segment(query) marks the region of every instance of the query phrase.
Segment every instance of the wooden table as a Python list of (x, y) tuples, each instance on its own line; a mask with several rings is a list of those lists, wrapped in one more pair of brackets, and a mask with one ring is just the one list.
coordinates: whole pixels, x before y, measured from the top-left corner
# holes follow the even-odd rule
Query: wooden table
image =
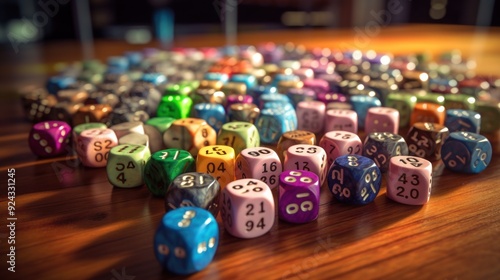
[[(436, 162), (431, 200), (423, 207), (407, 206), (390, 201), (385, 194), (385, 178), (380, 193), (374, 202), (365, 206), (357, 207), (340, 204), (333, 199), (327, 188), (322, 188), (320, 213), (317, 221), (301, 225), (293, 225), (278, 220), (270, 232), (260, 238), (244, 240), (233, 237), (221, 229), (220, 244), (214, 260), (206, 269), (189, 277), (193, 279), (274, 279), (278, 278), (311, 279), (338, 278), (367, 279), (377, 278), (412, 279), (495, 279), (500, 271), (500, 213), (498, 185), (500, 181), (499, 134), (487, 135), (494, 145), (494, 155), (491, 164), (483, 173), (476, 175), (457, 174), (446, 170), (440, 162)], [(1, 95), (0, 113), (1, 117), (0, 137), (1, 173), (3, 183), (7, 181), (7, 168), (15, 168), (16, 192), (15, 250), (16, 273), (7, 272), (6, 260), (8, 251), (6, 183), (1, 192), (0, 279), (169, 279), (177, 277), (162, 271), (153, 254), (153, 238), (155, 230), (164, 212), (163, 200), (151, 197), (146, 187), (127, 189), (113, 188), (107, 181), (104, 169), (84, 168), (74, 156), (64, 156), (53, 159), (38, 159), (30, 153), (26, 142), (30, 125), (24, 118), (19, 101), (5, 93)], [(472, 39), (477, 35), (471, 27), (433, 26), (411, 26), (382, 29), (379, 36), (373, 38), (369, 48), (401, 52), (426, 49), (434, 54), (452, 46), (461, 49), (467, 54), (473, 54)], [(32, 76), (43, 77), (45, 73), (30, 73), (30, 65), (78, 58), (77, 45), (71, 42), (41, 46), (41, 61), (30, 62), (20, 57), (10, 58), (6, 66), (14, 68), (12, 87)], [(302, 30), (295, 32), (273, 32), (261, 34), (240, 34), (239, 43), (255, 43), (270, 39), (299, 41), (309, 45), (331, 46), (327, 33), (339, 40), (352, 40), (353, 30), (308, 32), (306, 39), (296, 35), (307, 34)], [(480, 51), (475, 54), (480, 71), (499, 73), (500, 57), (499, 48), (500, 28), (482, 33)], [(135, 47), (115, 42), (97, 41), (96, 52), (100, 58)], [(177, 44), (185, 46), (217, 45), (222, 37), (212, 35), (195, 38), (180, 38)], [(60, 50), (75, 48), (74, 52), (64, 52)]]

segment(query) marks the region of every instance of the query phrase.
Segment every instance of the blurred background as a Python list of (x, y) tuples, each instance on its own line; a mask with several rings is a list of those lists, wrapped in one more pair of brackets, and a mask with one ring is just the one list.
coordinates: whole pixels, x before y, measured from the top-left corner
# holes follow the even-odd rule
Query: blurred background
[[(0, 42), (6, 44), (13, 38), (21, 42), (45, 41), (65, 39), (78, 39), (82, 32), (94, 38), (99, 38), (125, 40), (133, 44), (146, 44), (159, 35), (155, 27), (155, 20), (159, 11), (168, 11), (168, 15), (173, 15), (173, 34), (177, 36), (197, 34), (220, 33), (224, 31), (223, 20), (228, 9), (237, 6), (238, 32), (261, 30), (300, 28), (345, 28), (364, 25), (379, 13), (384, 25), (398, 25), (410, 23), (452, 24), (461, 25), (500, 26), (500, 1), (488, 0), (358, 0), (349, 1), (329, 0), (228, 0), (229, 6), (225, 6), (225, 0), (153, 0), (143, 1), (121, 0), (1, 0), (0, 5)], [(392, 5), (399, 12), (390, 14), (390, 20), (381, 13), (387, 12)]]

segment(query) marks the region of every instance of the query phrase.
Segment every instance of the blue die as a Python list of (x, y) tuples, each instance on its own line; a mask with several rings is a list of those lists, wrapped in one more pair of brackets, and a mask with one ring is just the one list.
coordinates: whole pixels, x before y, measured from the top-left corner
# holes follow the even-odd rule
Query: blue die
[(376, 197), (380, 189), (382, 178), (381, 173), (374, 161), (369, 158), (354, 154), (352, 155), (345, 155), (338, 157), (329, 168), (327, 180), (329, 188), (333, 195), (339, 202), (358, 205), (364, 205), (373, 201)]
[(153, 85), (158, 86), (167, 82), (167, 79), (165, 75), (161, 73), (144, 73), (142, 77), (141, 76), (141, 81), (153, 84)]
[(454, 132), (461, 131), (468, 132), (479, 133), (480, 129), (481, 119), (481, 115), (475, 111), (459, 109), (450, 109), (446, 111), (446, 116), (445, 125), (449, 130), (450, 132)]
[(376, 107), (381, 107), (381, 101), (376, 97), (369, 96), (363, 95), (355, 95), (350, 97), (350, 104), (352, 105), (352, 109), (357, 113), (358, 119), (358, 127), (360, 128), (364, 128), (365, 121), (367, 113), (369, 108)]
[(291, 102), (289, 98), (289, 97), (283, 94), (275, 93), (265, 93), (267, 94), (262, 94), (260, 97), (259, 103), (258, 105), (261, 109), (264, 108), (266, 103), (271, 102), (276, 102), (280, 103), (284, 105), (286, 104), (290, 104), (291, 106)]
[(128, 51), (124, 53), (124, 56), (127, 58), (129, 66), (132, 67), (139, 67), (143, 59), (143, 55), (141, 52), (137, 51)]
[(48, 79), (46, 86), (47, 90), (47, 91), (52, 94), (56, 94), (59, 90), (68, 88), (68, 87), (76, 82), (76, 78), (69, 76), (54, 76)]
[(297, 75), (289, 74), (276, 74), (273, 79), (271, 85), (276, 87), (277, 85), (278, 87), (279, 82), (284, 81), (299, 81), (300, 79)]
[(126, 57), (122, 56), (111, 56), (113, 57), (109, 57), (107, 63), (108, 67), (108, 71), (106, 72), (113, 73), (122, 73), (126, 72), (129, 68), (129, 61)]
[(154, 248), (157, 259), (164, 268), (174, 273), (185, 275), (200, 271), (206, 267), (212, 260), (218, 247), (219, 237), (219, 229), (216, 221), (213, 215), (206, 210), (195, 207), (182, 207), (171, 211), (164, 215), (156, 232), (154, 242)]
[(257, 86), (257, 81), (255, 77), (255, 76), (248, 74), (233, 74), (230, 79), (231, 82), (236, 82), (243, 83), (246, 85), (247, 89), (251, 89)]
[(219, 81), (223, 83), (227, 83), (229, 79), (229, 77), (228, 75), (224, 73), (212, 72), (208, 72), (204, 74), (204, 78), (205, 80), (214, 81)]
[(491, 160), (492, 156), (492, 148), (491, 144), (487, 138), (479, 134), (468, 132), (452, 132), (441, 147), (441, 158), (446, 167), (452, 171), (466, 173), (480, 173), (487, 167)]
[[(271, 108), (266, 108), (262, 110), (255, 124), (259, 132), (259, 135), (262, 143), (272, 144), (276, 144), (284, 132), (295, 130), (297, 129), (296, 122), (297, 118), (294, 110), (286, 110), (285, 108), (273, 107)], [(290, 108), (292, 106), (289, 104)]]
[(257, 86), (253, 88), (248, 90), (248, 94), (253, 97), (253, 103), (257, 105), (259, 105), (260, 99), (261, 96), (265, 94), (272, 93), (277, 93), (277, 88), (273, 86)]
[(217, 133), (225, 122), (226, 124), (226, 112), (222, 104), (208, 103), (198, 103), (193, 108), (193, 117), (204, 119)]

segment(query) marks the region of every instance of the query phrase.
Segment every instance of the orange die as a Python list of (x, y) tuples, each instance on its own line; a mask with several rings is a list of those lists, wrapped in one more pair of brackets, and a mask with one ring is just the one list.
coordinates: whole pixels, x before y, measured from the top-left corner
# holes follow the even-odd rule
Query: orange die
[(215, 178), (219, 183), (222, 189), (230, 182), (234, 181), (235, 159), (235, 152), (233, 148), (229, 146), (221, 145), (214, 145), (212, 146), (202, 147), (199, 151), (196, 162), (196, 171), (202, 173), (206, 173), (210, 175)]
[(94, 105), (87, 105), (79, 107), (78, 111), (73, 115), (73, 126), (84, 123), (97, 122), (103, 122), (109, 115), (112, 111), (111, 105), (105, 104), (96, 104)]
[(445, 107), (437, 104), (431, 103), (424, 102), (420, 103), (416, 103), (411, 116), (410, 125), (412, 125), (418, 122), (423, 122), (438, 123), (444, 126), (445, 116), (446, 116)]
[(163, 139), (164, 143), (167, 148), (174, 148), (186, 150), (195, 158), (198, 153), (199, 149), (203, 147), (216, 144), (216, 132), (205, 120), (196, 118), (186, 118), (184, 119), (175, 120), (168, 129), (164, 132)]
[(309, 131), (301, 130), (295, 130), (289, 131), (284, 133), (280, 138), (277, 145), (277, 152), (281, 162), (284, 162), (285, 154), (289, 147), (299, 144), (303, 144), (316, 145), (316, 138), (315, 134)]

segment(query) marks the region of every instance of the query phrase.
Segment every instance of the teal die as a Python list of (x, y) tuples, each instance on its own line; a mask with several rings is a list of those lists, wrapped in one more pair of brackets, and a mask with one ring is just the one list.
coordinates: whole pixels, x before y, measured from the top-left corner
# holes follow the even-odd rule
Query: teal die
[(482, 135), (469, 132), (452, 132), (444, 143), (441, 149), (441, 154), (442, 160), (446, 167), (452, 171), (464, 173), (481, 173), (489, 164), (492, 157), (492, 146), (488, 139)]

